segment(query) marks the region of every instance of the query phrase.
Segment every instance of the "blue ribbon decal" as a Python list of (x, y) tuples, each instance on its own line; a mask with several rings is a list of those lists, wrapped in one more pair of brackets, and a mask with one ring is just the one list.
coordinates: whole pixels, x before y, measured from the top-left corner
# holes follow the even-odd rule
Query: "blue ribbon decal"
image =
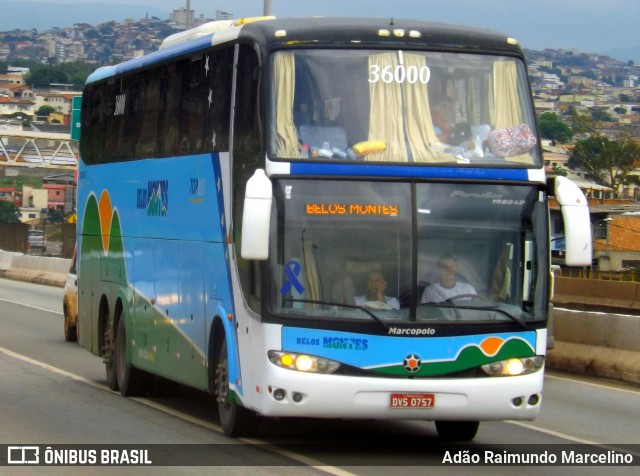
[(280, 292), (283, 296), (290, 292), (293, 286), (300, 295), (304, 292), (304, 287), (298, 278), (301, 271), (301, 266), (299, 262), (292, 260), (285, 264), (284, 270), (287, 277), (287, 279), (281, 288)]

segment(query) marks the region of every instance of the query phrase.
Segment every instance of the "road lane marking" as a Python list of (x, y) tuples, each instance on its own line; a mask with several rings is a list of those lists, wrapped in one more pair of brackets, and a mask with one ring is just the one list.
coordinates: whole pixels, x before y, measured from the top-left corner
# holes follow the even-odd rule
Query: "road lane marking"
[(11, 357), (41, 368), (48, 371), (74, 380), (102, 390), (108, 390), (108, 387), (67, 371), (58, 368), (34, 359), (32, 359), (21, 354), (16, 353), (6, 348), (0, 347), (0, 352)]
[(0, 298), (0, 302), (4, 302), (21, 306), (36, 310), (55, 314), (62, 315), (63, 313), (59, 310), (53, 310), (39, 307), (19, 302), (8, 300), (9, 299)]
[(511, 424), (559, 438), (568, 440), (576, 443), (599, 447), (604, 449), (627, 453), (635, 456), (636, 457), (640, 457), (640, 452), (632, 451), (626, 449), (622, 449), (610, 444), (601, 443), (572, 436), (564, 433), (539, 427), (532, 424), (519, 421), (510, 420), (504, 422)]
[(519, 421), (509, 420), (505, 422), (507, 423), (523, 427), (532, 430), (546, 434), (578, 443), (582, 444), (591, 445), (601, 446), (603, 444), (594, 441), (583, 439), (576, 437), (560, 432), (548, 429), (543, 428), (532, 424)]
[[(329, 466), (312, 458), (281, 448), (276, 445), (258, 439), (248, 438), (236, 438), (236, 440), (244, 442), (251, 445), (259, 445), (263, 448), (271, 452), (295, 461), (322, 472), (336, 476), (356, 476), (355, 474), (333, 466)], [(108, 386), (98, 383), (75, 374), (17, 353), (0, 346), (0, 352), (6, 355), (29, 364), (36, 366), (48, 371), (114, 394), (118, 394), (118, 392), (111, 391)], [(212, 430), (223, 433), (221, 426), (164, 406), (150, 400), (139, 397), (129, 397), (129, 399), (137, 402), (149, 407), (193, 424)]]

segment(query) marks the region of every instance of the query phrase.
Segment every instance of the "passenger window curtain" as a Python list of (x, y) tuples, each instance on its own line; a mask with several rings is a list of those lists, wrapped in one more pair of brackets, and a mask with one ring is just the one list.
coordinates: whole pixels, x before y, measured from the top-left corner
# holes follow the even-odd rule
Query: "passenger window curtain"
[(481, 86), (482, 96), (488, 102), (481, 109), (481, 123), (486, 124), (495, 125), (496, 121), (496, 116), (495, 103), (493, 91), (493, 79), (491, 74), (487, 74), (481, 81)]
[(521, 124), (520, 109), (520, 103), (517, 88), (517, 74), (515, 64), (510, 62), (496, 62), (494, 65), (494, 94), (496, 109), (496, 118), (495, 127), (498, 129)]
[(477, 83), (474, 78), (468, 78), (466, 81), (467, 96), (466, 97), (467, 122), (470, 126), (475, 125), (481, 124), (480, 120), (479, 107), (479, 100), (476, 89)]
[[(429, 146), (439, 142), (434, 127), (431, 114), (427, 85), (419, 81), (412, 82), (404, 81), (403, 88), (406, 111), (406, 129), (408, 141), (414, 162), (438, 162), (444, 160), (442, 154), (434, 152)], [(413, 66), (419, 72), (427, 66), (425, 57), (421, 55), (400, 53), (406, 70)]]
[[(407, 160), (407, 151), (404, 139), (404, 118), (401, 85), (393, 81), (386, 83), (381, 79), (370, 83), (370, 116), (368, 137), (369, 141), (384, 141), (386, 145), (386, 150), (379, 153), (366, 155), (364, 160), (381, 162), (390, 161)], [(395, 53), (369, 55), (369, 70), (376, 68), (380, 72), (389, 67), (393, 72), (399, 63)]]
[[(498, 129), (522, 124), (522, 118), (520, 113), (521, 105), (518, 93), (517, 80), (518, 82), (516, 64), (512, 61), (499, 61), (494, 64), (494, 96), (496, 115), (495, 128)], [(533, 164), (534, 160), (529, 152), (524, 154), (505, 158), (506, 161), (528, 164)]]
[(286, 52), (282, 52), (275, 55), (275, 83), (277, 103), (276, 108), (276, 119), (277, 153), (278, 157), (296, 158), (300, 157), (298, 145), (298, 138), (293, 119), (293, 108), (295, 85), (295, 59), (293, 53)]

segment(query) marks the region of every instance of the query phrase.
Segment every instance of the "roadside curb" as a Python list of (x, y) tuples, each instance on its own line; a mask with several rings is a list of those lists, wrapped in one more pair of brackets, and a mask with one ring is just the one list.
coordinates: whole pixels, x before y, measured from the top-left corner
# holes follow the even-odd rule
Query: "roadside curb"
[(35, 283), (58, 287), (64, 287), (67, 275), (62, 273), (49, 272), (27, 269), (11, 269), (3, 273), (4, 277), (10, 279)]
[(635, 383), (640, 383), (640, 316), (627, 314), (617, 314), (610, 312), (589, 311), (570, 309), (560, 309), (555, 307), (553, 317), (553, 325), (555, 340), (554, 348), (547, 351), (547, 366), (552, 369), (562, 370)]
[(70, 259), (50, 257), (32, 256), (0, 250), (0, 276), (11, 279), (36, 283), (54, 286), (63, 287), (66, 279), (71, 261)]
[(556, 340), (555, 347), (548, 351), (546, 363), (548, 368), (558, 370), (589, 375), (640, 384), (640, 352), (636, 352), (560, 341)]

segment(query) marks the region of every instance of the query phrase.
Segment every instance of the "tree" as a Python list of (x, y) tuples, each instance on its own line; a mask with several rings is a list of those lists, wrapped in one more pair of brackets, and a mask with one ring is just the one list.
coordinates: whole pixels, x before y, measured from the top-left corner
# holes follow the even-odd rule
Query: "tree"
[(612, 140), (602, 134), (594, 134), (588, 138), (577, 142), (568, 163), (570, 168), (581, 168), (593, 179), (598, 183), (612, 188), (617, 198), (620, 185), (629, 182), (631, 172), (636, 169), (636, 165), (640, 160), (640, 146), (631, 139), (625, 138), (618, 141)]
[(569, 127), (563, 122), (559, 118), (555, 113), (548, 112), (543, 114), (539, 118), (539, 128), (542, 137), (563, 143), (569, 142), (573, 138), (573, 133)]
[(591, 117), (592, 117), (594, 121), (603, 122), (612, 122), (613, 120), (612, 116), (605, 110), (596, 108), (591, 111)]
[(573, 111), (571, 123), (571, 127), (575, 135), (576, 134), (583, 134), (594, 133), (596, 129), (596, 125), (594, 120), (589, 116), (578, 112), (574, 107)]
[(50, 209), (48, 213), (47, 220), (50, 223), (62, 223), (64, 222), (64, 218), (63, 213), (59, 210)]
[(558, 176), (564, 176), (566, 177), (568, 175), (568, 171), (565, 169), (561, 167), (556, 165), (552, 165), (551, 167), (553, 174), (557, 175)]
[(31, 87), (39, 87), (48, 86), (52, 83), (66, 83), (67, 79), (66, 74), (56, 67), (50, 66), (42, 66), (25, 75), (25, 82)]
[(51, 106), (46, 105), (42, 105), (36, 112), (36, 115), (41, 117), (46, 116), (48, 117), (50, 114), (55, 112), (55, 108)]
[(0, 200), (0, 222), (9, 223), (20, 223), (20, 212), (18, 208), (11, 202), (4, 200)]

